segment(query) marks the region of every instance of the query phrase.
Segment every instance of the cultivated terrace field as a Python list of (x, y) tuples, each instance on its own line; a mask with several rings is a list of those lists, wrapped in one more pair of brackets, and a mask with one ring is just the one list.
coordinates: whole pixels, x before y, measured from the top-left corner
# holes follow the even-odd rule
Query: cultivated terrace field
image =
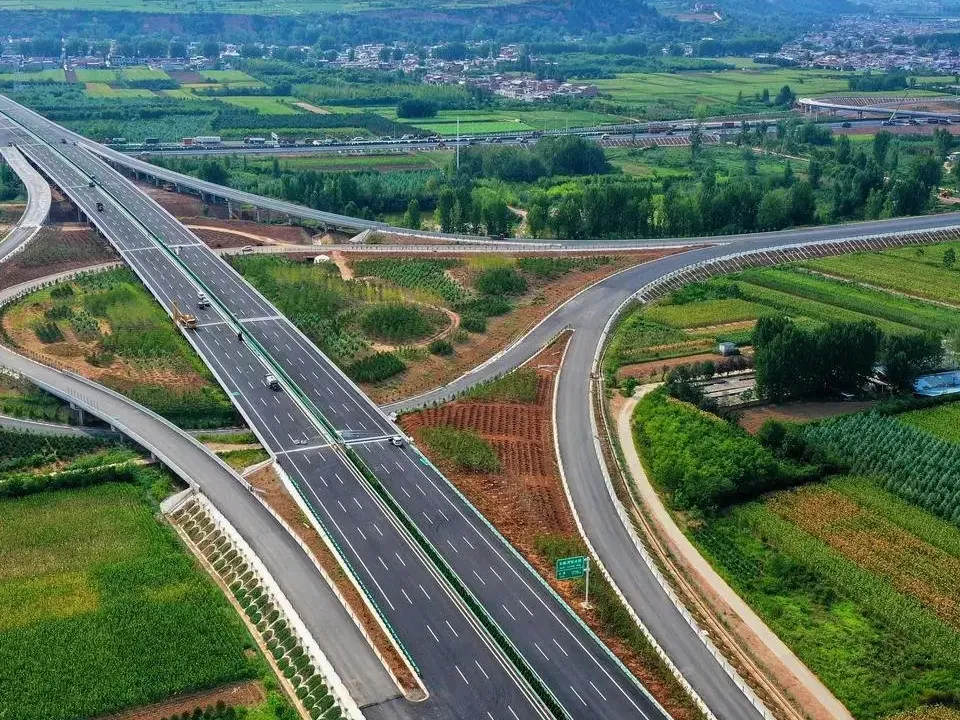
[(582, 581), (560, 583), (553, 580), (553, 563), (558, 557), (585, 552), (563, 490), (553, 450), (551, 412), (554, 380), (567, 338), (563, 337), (536, 357), (528, 366), (471, 391), (464, 398), (439, 407), (405, 415), (399, 421), (444, 473), (577, 611), (676, 719), (696, 718), (700, 715), (649, 646), (609, 586), (598, 576), (591, 578), (591, 612), (581, 611)]
[(955, 585), (960, 566), (960, 512), (956, 505), (960, 476), (955, 467), (960, 445), (915, 428), (952, 415), (952, 404), (916, 411), (901, 417), (876, 410), (797, 426), (765, 425), (755, 439), (733, 424), (668, 397), (660, 390), (641, 399), (633, 419), (636, 442), (648, 472), (692, 540), (728, 582), (858, 718), (927, 717), (925, 707), (954, 705), (958, 696), (960, 626)]
[(174, 704), (189, 712), (232, 695), (218, 693), (224, 685), (237, 690), (233, 696), (258, 705), (255, 717), (264, 720), (288, 718), (286, 706), (244, 626), (221, 592), (192, 561), (171, 529), (157, 520), (157, 502), (171, 492), (172, 478), (164, 471), (142, 465), (130, 447), (89, 438), (56, 438), (0, 430), (0, 628), (0, 715), (25, 720), (94, 718), (193, 693), (191, 701)]
[(885, 333), (905, 335), (926, 331), (952, 338), (960, 329), (960, 321), (953, 306), (960, 298), (960, 271), (944, 265), (943, 256), (958, 245), (947, 243), (939, 245), (901, 249), (879, 253), (846, 255), (775, 268), (753, 269), (688, 287), (651, 306), (634, 309), (620, 325), (607, 350), (605, 370), (624, 376), (651, 376), (688, 358), (706, 360), (719, 342), (733, 342), (749, 351), (753, 326), (759, 317), (785, 313), (803, 327), (815, 328), (831, 321), (872, 321)]
[(117, 390), (158, 412), (182, 427), (221, 427), (237, 424), (237, 419), (228, 400), (173, 323), (129, 270), (116, 269), (85, 276), (38, 291), (5, 308), (2, 318), (2, 329), (7, 342), (46, 362), (71, 369)]
[[(874, 399), (870, 402), (821, 402), (839, 396), (745, 410), (744, 424), (755, 436), (736, 425), (737, 412), (723, 419), (711, 413), (717, 409), (673, 368), (683, 364), (721, 362), (710, 350), (718, 340), (733, 341), (749, 354), (756, 324), (775, 328), (777, 316), (790, 318), (796, 331), (813, 340), (839, 323), (875, 325), (884, 347), (925, 337), (945, 344), (947, 365), (958, 333), (957, 304), (960, 275), (955, 268), (956, 242), (836, 257), (771, 268), (753, 269), (687, 287), (649, 306), (630, 311), (615, 333), (604, 361), (608, 379), (632, 393), (636, 377), (667, 376), (667, 386), (640, 399), (633, 420), (635, 442), (648, 473), (682, 528), (713, 566), (849, 709), (857, 719), (953, 718), (960, 694), (960, 621), (955, 586), (960, 567), (960, 436), (957, 431), (960, 403)], [(771, 346), (759, 330), (756, 376), (760, 385), (760, 359), (769, 365)]]

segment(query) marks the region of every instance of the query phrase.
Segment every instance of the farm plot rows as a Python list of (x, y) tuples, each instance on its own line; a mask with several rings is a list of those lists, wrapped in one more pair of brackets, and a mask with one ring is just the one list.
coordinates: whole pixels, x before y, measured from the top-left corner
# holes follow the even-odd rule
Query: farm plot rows
[(172, 532), (155, 521), (154, 508), (143, 501), (140, 488), (111, 484), (78, 490), (47, 492), (20, 499), (0, 501), (0, 714), (20, 720), (60, 720), (95, 716), (160, 700), (169, 696), (257, 675), (259, 661), (246, 658), (252, 643), (241, 622), (216, 587), (186, 557)]

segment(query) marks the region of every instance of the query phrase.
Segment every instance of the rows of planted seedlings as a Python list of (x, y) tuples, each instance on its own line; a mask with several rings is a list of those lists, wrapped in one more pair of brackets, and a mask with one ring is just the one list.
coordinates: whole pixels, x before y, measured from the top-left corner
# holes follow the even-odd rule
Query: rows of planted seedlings
[(272, 655), (277, 668), (289, 682), (312, 720), (339, 720), (343, 715), (323, 677), (314, 664), (301, 639), (292, 628), (256, 573), (227, 535), (211, 518), (201, 503), (194, 499), (189, 501), (172, 516), (227, 586)]

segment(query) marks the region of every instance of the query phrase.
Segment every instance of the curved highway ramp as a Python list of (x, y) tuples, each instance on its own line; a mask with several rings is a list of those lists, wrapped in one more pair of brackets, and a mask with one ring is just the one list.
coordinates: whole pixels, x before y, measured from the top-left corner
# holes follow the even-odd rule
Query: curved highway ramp
[[(183, 226), (117, 172), (71, 140), (64, 130), (2, 97), (0, 109), (23, 127), (17, 145), (99, 228), (167, 310), (176, 302), (197, 315), (198, 329), (186, 335), (309, 506), (315, 518), (419, 672), (431, 696), (417, 714), (466, 720), (538, 720), (549, 716), (617, 720), (666, 718), (666, 713), (520, 557), (414, 448), (393, 444), (398, 428), (274, 307)], [(210, 308), (196, 308), (197, 293), (203, 291), (212, 302)]]

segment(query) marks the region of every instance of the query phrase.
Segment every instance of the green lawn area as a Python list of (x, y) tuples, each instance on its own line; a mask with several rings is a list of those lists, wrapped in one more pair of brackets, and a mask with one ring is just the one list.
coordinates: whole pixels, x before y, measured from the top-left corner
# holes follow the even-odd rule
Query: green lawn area
[(160, 80), (169, 79), (169, 75), (162, 70), (145, 67), (131, 67), (120, 69), (76, 69), (76, 74), (78, 82), (93, 83), (108, 83), (143, 80)]
[(303, 112), (292, 104), (298, 101), (294, 98), (277, 96), (219, 96), (217, 100), (244, 108), (257, 111), (264, 115), (286, 115), (299, 114)]
[(112, 88), (109, 84), (98, 82), (86, 82), (86, 93), (92, 97), (104, 97), (120, 99), (127, 98), (151, 97), (155, 94), (151, 91), (146, 89), (132, 88)]
[(245, 657), (252, 644), (242, 623), (215, 585), (196, 567), (170, 529), (158, 523), (140, 487), (110, 484), (78, 490), (39, 493), (25, 498), (0, 501), (0, 716), (25, 720), (63, 720), (95, 716), (164, 699), (169, 696), (260, 674), (260, 661)]

